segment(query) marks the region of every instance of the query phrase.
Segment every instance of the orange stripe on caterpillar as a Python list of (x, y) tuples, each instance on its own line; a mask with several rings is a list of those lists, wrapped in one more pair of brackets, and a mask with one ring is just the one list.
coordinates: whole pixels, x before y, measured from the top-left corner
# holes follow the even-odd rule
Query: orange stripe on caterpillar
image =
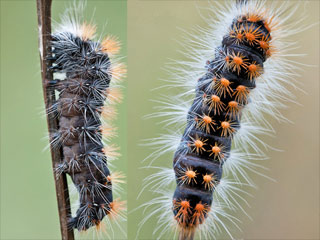
[(196, 136), (196, 138), (189, 137), (192, 139), (192, 142), (188, 143), (188, 146), (193, 150), (191, 151), (195, 151), (198, 154), (202, 152), (203, 151), (205, 151), (204, 147), (206, 144), (207, 139), (205, 139), (201, 137)]
[(80, 27), (81, 37), (83, 41), (87, 41), (93, 38), (94, 38), (96, 31), (96, 25), (91, 24), (84, 22)]
[(108, 101), (111, 103), (109, 104), (113, 104), (120, 103), (123, 99), (123, 95), (121, 89), (117, 87), (111, 87), (113, 88), (108, 88), (106, 91), (106, 96), (108, 96)]
[(121, 81), (126, 74), (127, 72), (126, 66), (122, 63), (118, 63), (114, 64), (111, 68), (111, 74), (115, 80), (119, 82), (120, 81)]
[(233, 52), (225, 58), (225, 59), (227, 63), (227, 67), (231, 69), (232, 69), (232, 71), (236, 72), (239, 74), (242, 68), (243, 69), (247, 69), (247, 65), (249, 62), (250, 61), (243, 56), (240, 52), (235, 53)]
[(212, 132), (210, 131), (215, 131), (214, 126), (215, 125), (216, 125), (215, 121), (209, 116), (204, 114), (203, 116), (197, 117), (196, 116), (197, 127), (200, 129), (204, 130), (208, 133)]
[(102, 49), (102, 53), (103, 52), (110, 54), (117, 54), (120, 50), (120, 44), (117, 38), (117, 37), (112, 36), (108, 36), (104, 38), (101, 44)]
[(213, 113), (216, 114), (220, 114), (220, 112), (224, 111), (225, 105), (221, 100), (220, 97), (214, 94), (210, 95), (208, 95), (205, 93), (204, 92), (203, 97), (204, 99), (203, 104), (208, 104), (209, 106), (209, 111), (211, 112), (213, 109)]
[(233, 91), (231, 87), (230, 86), (231, 82), (226, 78), (223, 77), (216, 81), (214, 86), (213, 89), (215, 89), (217, 93), (220, 97), (226, 97), (226, 93), (228, 93), (229, 96), (231, 96)]

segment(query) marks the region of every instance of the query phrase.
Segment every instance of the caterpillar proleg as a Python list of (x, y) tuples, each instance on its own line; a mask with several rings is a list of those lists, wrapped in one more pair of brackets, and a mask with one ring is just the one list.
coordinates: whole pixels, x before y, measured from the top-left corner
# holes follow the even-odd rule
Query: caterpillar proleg
[(74, 3), (73, 6), (67, 9), (62, 16), (61, 23), (56, 26), (51, 38), (52, 56), (46, 56), (48, 61), (52, 62), (51, 70), (54, 74), (54, 80), (48, 83), (59, 93), (58, 101), (47, 111), (59, 119), (59, 130), (53, 133), (53, 139), (51, 143), (54, 147), (62, 149), (63, 161), (56, 166), (56, 174), (58, 178), (60, 173), (67, 173), (71, 178), (77, 190), (79, 203), (77, 211), (68, 221), (69, 227), (81, 231), (85, 231), (94, 226), (99, 230), (106, 219), (107, 226), (106, 233), (109, 237), (112, 232), (111, 225), (109, 221), (115, 219), (116, 224), (121, 228), (117, 221), (125, 220), (124, 209), (124, 202), (119, 200), (117, 196), (121, 190), (120, 184), (124, 182), (122, 173), (115, 171), (111, 171), (112, 166), (111, 161), (119, 156), (118, 149), (110, 140), (116, 135), (116, 130), (111, 124), (116, 115), (115, 104), (120, 102), (122, 98), (119, 84), (127, 71), (117, 55), (120, 49), (120, 44), (114, 36), (96, 37), (96, 26), (83, 20), (84, 2)]
[[(152, 146), (158, 146), (160, 150), (155, 150), (151, 157), (157, 157), (163, 153), (174, 150), (173, 169), (167, 168), (146, 179), (145, 185), (149, 185), (160, 196), (146, 205), (154, 210), (143, 220), (142, 225), (153, 213), (159, 215), (158, 224), (155, 230), (159, 239), (171, 230), (166, 226), (171, 225), (183, 240), (195, 237), (209, 239), (218, 238), (222, 229), (232, 238), (231, 229), (238, 226), (238, 221), (230, 211), (239, 209), (244, 211), (241, 202), (246, 203), (245, 194), (240, 186), (247, 185), (254, 186), (254, 181), (247, 176), (249, 171), (259, 172), (259, 166), (255, 161), (266, 158), (262, 147), (269, 147), (258, 138), (258, 134), (267, 135), (274, 133), (272, 127), (266, 119), (266, 115), (271, 115), (281, 122), (286, 120), (279, 109), (285, 107), (285, 101), (292, 101), (294, 95), (288, 90), (288, 86), (294, 86), (298, 64), (291, 59), (295, 55), (290, 52), (295, 45), (290, 40), (290, 36), (301, 31), (305, 15), (297, 21), (289, 20), (298, 8), (286, 1), (277, 6), (265, 1), (244, 1), (240, 3), (225, 1), (223, 5), (215, 2), (210, 10), (215, 17), (215, 21), (209, 22), (209, 29), (200, 29), (201, 34), (193, 33), (188, 35), (190, 42), (186, 47), (186, 56), (192, 59), (189, 63), (185, 61), (180, 64), (171, 65), (174, 76), (172, 82), (174, 87), (184, 87), (185, 91), (169, 100), (164, 99), (164, 113), (156, 112), (155, 116), (168, 116), (168, 121), (163, 121), (166, 127), (170, 125), (174, 127), (173, 132), (150, 141)], [(177, 187), (170, 193), (172, 183)]]

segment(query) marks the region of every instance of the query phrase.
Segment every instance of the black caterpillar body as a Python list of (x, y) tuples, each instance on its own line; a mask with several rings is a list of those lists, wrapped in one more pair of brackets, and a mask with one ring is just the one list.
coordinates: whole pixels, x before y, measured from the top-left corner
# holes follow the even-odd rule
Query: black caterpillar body
[(112, 195), (112, 186), (110, 174), (107, 163), (107, 158), (104, 153), (101, 116), (102, 108), (107, 97), (106, 92), (109, 86), (111, 75), (110, 71), (111, 63), (108, 54), (103, 52), (100, 44), (90, 40), (86, 40), (67, 32), (57, 33), (52, 36), (52, 56), (47, 58), (53, 63), (52, 71), (55, 73), (61, 73), (65, 74), (65, 79), (59, 80), (55, 80), (51, 83), (54, 88), (59, 91), (59, 98), (51, 111), (54, 111), (59, 118), (59, 130), (55, 134), (53, 144), (57, 147), (62, 147), (63, 161), (57, 168), (58, 173), (64, 172), (70, 175), (79, 193), (80, 206), (74, 218), (70, 218), (69, 224), (71, 228), (75, 228), (79, 230), (86, 230), (92, 226), (98, 226), (103, 218), (112, 211), (113, 196)]
[(188, 113), (188, 123), (179, 147), (175, 154), (173, 162), (177, 185), (173, 198), (173, 210), (175, 218), (185, 237), (193, 235), (196, 228), (204, 222), (212, 204), (213, 194), (214, 189), (221, 179), (223, 163), (227, 160), (231, 147), (233, 135), (240, 126), (241, 110), (247, 103), (247, 96), (250, 90), (255, 88), (255, 78), (262, 74), (263, 64), (271, 53), (270, 44), (270, 29), (267, 22), (257, 15), (243, 15), (235, 19), (229, 29), (229, 33), (223, 37), (222, 45), (216, 49), (214, 60), (207, 62), (207, 74), (198, 80), (195, 99)]

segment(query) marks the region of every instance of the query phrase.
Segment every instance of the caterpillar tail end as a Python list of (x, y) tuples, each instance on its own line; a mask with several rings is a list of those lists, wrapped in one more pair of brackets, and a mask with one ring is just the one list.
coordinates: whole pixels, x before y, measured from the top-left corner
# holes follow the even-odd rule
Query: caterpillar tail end
[(179, 236), (179, 240), (193, 240), (194, 238), (196, 228), (182, 228), (180, 231)]

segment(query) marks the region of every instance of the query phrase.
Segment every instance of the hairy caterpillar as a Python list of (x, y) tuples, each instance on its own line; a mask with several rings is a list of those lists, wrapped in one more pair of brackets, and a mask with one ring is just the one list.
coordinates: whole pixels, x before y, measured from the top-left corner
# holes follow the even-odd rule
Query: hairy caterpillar
[(250, 91), (255, 88), (255, 79), (263, 73), (263, 64), (267, 57), (272, 55), (270, 43), (272, 39), (269, 20), (264, 19), (262, 15), (253, 12), (237, 16), (229, 28), (229, 33), (223, 37), (222, 45), (216, 48), (214, 60), (207, 63), (207, 74), (199, 79), (194, 102), (189, 111), (188, 118), (188, 124), (174, 158), (174, 168), (177, 185), (173, 198), (173, 212), (185, 239), (192, 236), (196, 228), (205, 221), (212, 205), (213, 191), (221, 179), (223, 165), (230, 153), (232, 137), (239, 127), (239, 121), (242, 111), (246, 104)]
[[(181, 132), (177, 131), (154, 140), (150, 145), (154, 146), (162, 144), (160, 149), (153, 152), (152, 157), (169, 151), (178, 149), (174, 156), (174, 175), (171, 169), (166, 169), (146, 179), (146, 183), (161, 196), (146, 206), (156, 204), (152, 211), (160, 215), (157, 230), (161, 231), (160, 238), (167, 230), (168, 222), (182, 232), (182, 237), (190, 239), (195, 232), (210, 239), (217, 237), (219, 231), (222, 227), (232, 236), (224, 218), (237, 225), (237, 221), (226, 209), (243, 209), (236, 198), (242, 198), (241, 181), (246, 180), (248, 184), (253, 185), (252, 181), (248, 178), (246, 169), (256, 171), (257, 166), (254, 161), (265, 157), (258, 144), (268, 147), (257, 138), (256, 134), (268, 134), (272, 132), (272, 128), (265, 118), (267, 113), (281, 120), (286, 120), (279, 111), (284, 101), (290, 100), (292, 96), (287, 87), (295, 84), (294, 70), (297, 64), (289, 58), (293, 56), (290, 52), (292, 46), (289, 37), (302, 30), (301, 23), (303, 19), (289, 25), (288, 21), (297, 8), (285, 2), (279, 7), (265, 8), (266, 1), (252, 1), (239, 5), (227, 2), (217, 10), (212, 9), (213, 15), (217, 15), (218, 22), (212, 22), (208, 30), (200, 30), (205, 33), (203, 38), (190, 34), (191, 39), (187, 54), (196, 61), (172, 67), (175, 75), (174, 87), (185, 86), (186, 91), (174, 97), (172, 101), (165, 100), (164, 113), (156, 113), (155, 116), (169, 116), (169, 120), (164, 122), (166, 126), (172, 123), (175, 129), (184, 128), (183, 136), (181, 141)], [(166, 187), (175, 181), (178, 187), (175, 193), (170, 193)], [(203, 65), (209, 59), (205, 73)], [(191, 107), (186, 102), (195, 99)], [(182, 125), (183, 119), (187, 119), (187, 126)], [(142, 224), (148, 219), (149, 215), (143, 220)], [(233, 146), (231, 149), (231, 138)]]
[(59, 129), (54, 134), (51, 144), (55, 147), (62, 149), (63, 161), (56, 168), (57, 177), (63, 172), (70, 176), (78, 192), (79, 198), (79, 207), (74, 217), (70, 217), (69, 226), (83, 232), (95, 225), (99, 229), (103, 220), (108, 216), (112, 218), (118, 215), (122, 221), (125, 217), (122, 212), (124, 208), (124, 203), (114, 198), (114, 194), (122, 189), (117, 185), (124, 182), (122, 174), (110, 171), (110, 161), (119, 156), (117, 152), (118, 147), (110, 143), (110, 139), (116, 135), (115, 130), (110, 123), (116, 116), (115, 104), (121, 101), (121, 93), (118, 84), (125, 73), (124, 65), (118, 60), (116, 56), (120, 49), (120, 45), (115, 37), (108, 36), (101, 40), (96, 38), (96, 26), (82, 20), (84, 4), (80, 3), (65, 11), (61, 23), (57, 26), (55, 31), (52, 35), (52, 55), (47, 57), (47, 61), (52, 61), (52, 68), (55, 79), (48, 84), (59, 92), (59, 98), (48, 112), (59, 118)]

